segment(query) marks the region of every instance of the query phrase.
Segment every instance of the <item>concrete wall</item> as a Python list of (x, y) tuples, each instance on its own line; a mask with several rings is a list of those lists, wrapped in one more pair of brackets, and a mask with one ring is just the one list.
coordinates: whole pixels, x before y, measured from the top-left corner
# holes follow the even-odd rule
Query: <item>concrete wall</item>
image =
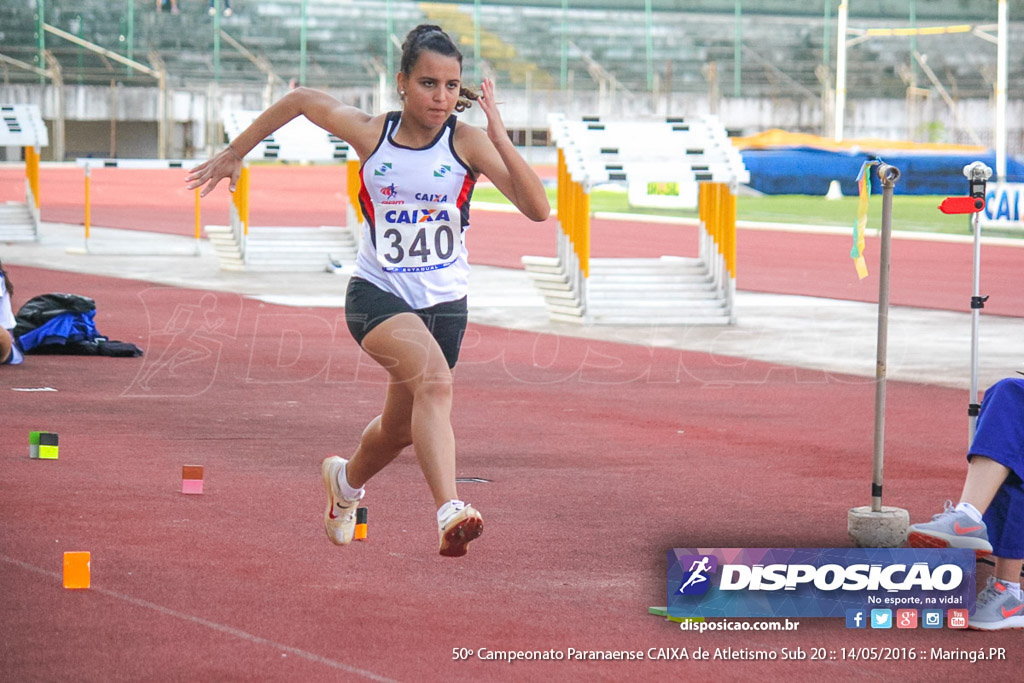
[[(653, 96), (609, 92), (603, 97), (594, 91), (527, 91), (508, 88), (501, 92), (503, 118), (510, 129), (546, 130), (548, 115), (561, 112), (573, 116), (598, 114), (613, 118), (641, 118), (666, 115), (687, 116), (716, 113), (730, 131), (745, 135), (771, 128), (830, 135), (831, 119), (820, 99), (756, 98), (715, 98), (682, 94)], [(88, 155), (107, 156), (112, 150), (122, 158), (157, 156), (158, 89), (69, 85), (64, 87), (65, 159)], [(845, 138), (872, 137), (888, 139), (992, 145), (994, 118), (991, 100), (961, 100), (953, 113), (939, 97), (930, 97), (909, 106), (906, 100), (871, 99), (848, 102)], [(170, 122), (168, 156), (172, 158), (202, 156), (225, 143), (219, 123), (218, 109), (260, 109), (284, 91), (269, 94), (260, 87), (221, 88), (217, 96), (212, 89), (176, 89), (169, 92), (166, 108)], [(53, 135), (58, 101), (53, 86), (18, 84), (0, 86), (0, 103), (38, 103)], [(332, 92), (342, 100), (368, 110), (397, 107), (393, 93), (370, 90)], [(1008, 152), (1012, 155), (1024, 154), (1024, 100), (1011, 100), (1008, 109)], [(485, 119), (478, 107), (465, 112), (462, 119), (473, 125), (485, 125)], [(52, 161), (53, 144), (42, 156)]]

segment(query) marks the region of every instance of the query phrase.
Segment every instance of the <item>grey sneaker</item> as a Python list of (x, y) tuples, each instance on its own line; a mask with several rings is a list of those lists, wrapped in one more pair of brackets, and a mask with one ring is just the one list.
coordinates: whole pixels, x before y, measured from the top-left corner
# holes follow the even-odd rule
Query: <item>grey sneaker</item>
[(439, 522), (439, 530), (440, 544), (439, 551), (440, 555), (450, 557), (461, 557), (467, 553), (468, 544), (482, 534), (483, 524), (481, 514), (471, 506), (466, 504), (459, 508), (453, 509), (445, 519)]
[(1017, 598), (997, 579), (990, 577), (985, 589), (978, 594), (974, 614), (969, 617), (968, 628), (980, 630), (1024, 629), (1024, 601)]
[(347, 545), (353, 540), (356, 524), (356, 515), (358, 504), (365, 492), (361, 494), (359, 498), (352, 500), (344, 497), (339, 490), (338, 479), (338, 473), (347, 460), (337, 456), (329, 456), (322, 462), (322, 477), (327, 497), (327, 505), (324, 515), (325, 530), (329, 539), (337, 545)]
[(988, 539), (985, 522), (976, 522), (966, 513), (956, 511), (951, 501), (946, 501), (943, 512), (934, 516), (931, 522), (909, 525), (907, 541), (911, 547), (928, 548), (961, 548), (972, 549), (978, 558), (992, 553), (992, 547)]

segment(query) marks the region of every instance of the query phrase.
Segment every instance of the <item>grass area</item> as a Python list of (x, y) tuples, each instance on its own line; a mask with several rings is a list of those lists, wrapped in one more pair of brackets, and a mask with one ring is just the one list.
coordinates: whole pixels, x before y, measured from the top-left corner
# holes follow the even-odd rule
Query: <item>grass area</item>
[[(738, 220), (851, 227), (856, 219), (858, 198), (848, 196), (838, 200), (827, 200), (823, 197), (799, 195), (767, 195), (758, 197), (740, 196), (737, 202)], [(916, 231), (968, 235), (972, 234), (968, 216), (943, 214), (937, 208), (944, 196), (894, 195), (892, 225), (895, 231)], [(674, 211), (634, 208), (630, 207), (625, 193), (599, 190), (591, 193), (591, 209), (595, 212), (628, 213), (653, 215), (695, 217), (697, 211)], [(871, 196), (869, 205), (868, 230), (873, 233), (881, 229), (882, 195)], [(494, 187), (476, 188), (473, 197), (477, 201), (503, 203), (509, 203)], [(556, 205), (554, 188), (547, 188), (552, 207)], [(992, 229), (986, 227), (986, 234), (995, 234)], [(1021, 233), (1004, 233), (1020, 237)]]

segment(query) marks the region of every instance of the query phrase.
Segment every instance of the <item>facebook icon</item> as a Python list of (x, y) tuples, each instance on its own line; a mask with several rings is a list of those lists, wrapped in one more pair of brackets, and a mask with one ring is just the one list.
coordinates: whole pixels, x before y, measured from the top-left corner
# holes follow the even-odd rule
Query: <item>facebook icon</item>
[(848, 609), (846, 612), (846, 628), (863, 629), (867, 627), (867, 622), (866, 611), (863, 609)]

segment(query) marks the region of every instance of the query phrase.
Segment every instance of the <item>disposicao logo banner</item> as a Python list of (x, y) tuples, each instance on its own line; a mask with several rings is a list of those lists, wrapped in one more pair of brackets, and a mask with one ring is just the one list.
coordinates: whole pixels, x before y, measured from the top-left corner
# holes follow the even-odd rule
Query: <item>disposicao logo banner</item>
[(847, 609), (898, 608), (957, 608), (974, 609), (976, 560), (973, 551), (965, 549), (771, 548), (676, 548), (668, 551), (667, 580), (667, 608), (671, 617), (845, 617)]

